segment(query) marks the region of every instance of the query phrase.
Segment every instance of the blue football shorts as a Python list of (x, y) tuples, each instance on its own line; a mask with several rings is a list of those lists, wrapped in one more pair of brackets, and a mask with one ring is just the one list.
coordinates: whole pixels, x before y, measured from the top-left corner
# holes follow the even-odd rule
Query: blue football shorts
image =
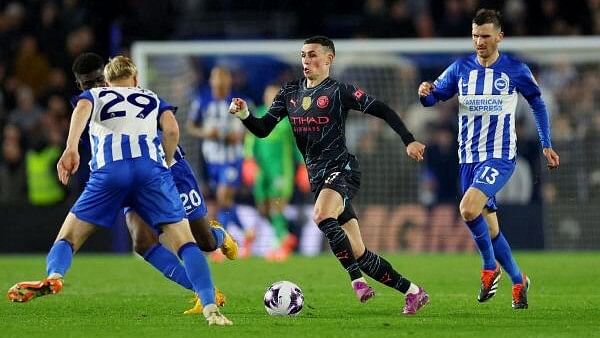
[[(186, 218), (190, 221), (193, 221), (205, 217), (207, 213), (207, 209), (204, 198), (199, 187), (198, 182), (189, 163), (184, 159), (178, 161), (170, 167), (170, 170), (186, 214)], [(124, 213), (134, 210), (130, 207), (125, 207)]]
[(153, 228), (157, 229), (163, 224), (180, 222), (185, 216), (185, 212), (171, 174), (169, 170), (153, 160), (142, 158), (135, 158), (116, 161), (108, 164), (101, 168), (93, 171), (84, 190), (71, 210), (80, 220), (104, 227), (112, 227), (118, 214), (124, 206), (130, 206), (135, 209), (142, 218)]
[(241, 174), (242, 162), (241, 158), (240, 160), (223, 164), (215, 164), (207, 163), (206, 165), (209, 184), (211, 189), (215, 191), (218, 186), (223, 186), (223, 185), (235, 188), (239, 187), (241, 184)]
[(463, 195), (471, 187), (475, 188), (483, 192), (488, 198), (486, 204), (486, 208), (492, 211), (496, 211), (497, 209), (495, 194), (506, 184), (514, 171), (516, 163), (516, 160), (496, 159), (490, 159), (485, 161), (476, 163), (470, 163), (460, 164), (459, 173), (460, 177), (461, 191)]
[(188, 219), (191, 221), (204, 217), (207, 213), (207, 208), (196, 178), (191, 167), (185, 159), (178, 161), (170, 167), (180, 198), (185, 210)]

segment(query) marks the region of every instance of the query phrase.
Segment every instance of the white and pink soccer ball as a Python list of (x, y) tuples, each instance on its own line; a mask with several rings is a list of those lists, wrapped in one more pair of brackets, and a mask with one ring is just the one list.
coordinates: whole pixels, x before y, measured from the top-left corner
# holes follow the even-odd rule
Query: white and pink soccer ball
[(264, 296), (264, 303), (267, 313), (272, 316), (295, 316), (302, 310), (304, 302), (304, 297), (302, 292), (298, 285), (288, 281), (280, 281), (272, 284), (267, 290)]

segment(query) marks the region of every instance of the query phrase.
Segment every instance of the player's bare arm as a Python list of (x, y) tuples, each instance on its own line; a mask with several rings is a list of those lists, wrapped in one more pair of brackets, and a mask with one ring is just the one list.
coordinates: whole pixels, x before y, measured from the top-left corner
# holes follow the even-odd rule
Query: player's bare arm
[(217, 128), (203, 128), (202, 131), (202, 137), (210, 139), (218, 139), (220, 138), (221, 134)]
[(178, 124), (172, 111), (171, 110), (167, 110), (162, 113), (159, 121), (161, 128), (163, 132), (162, 144), (165, 152), (165, 160), (169, 166), (172, 164), (174, 155), (179, 141), (179, 129)]
[(192, 136), (200, 138), (203, 137), (202, 128), (196, 125), (194, 121), (189, 120), (186, 124), (186, 130), (187, 134)]
[(57, 164), (58, 177), (62, 184), (67, 185), (70, 176), (76, 172), (78, 168), (80, 160), (78, 150), (78, 144), (92, 111), (92, 103), (86, 99), (81, 99), (78, 102), (73, 112), (70, 125), (69, 134), (67, 140), (66, 147), (62, 155)]
[(206, 128), (202, 126), (198, 126), (194, 121), (188, 121), (186, 125), (186, 130), (189, 135), (199, 138), (218, 139), (220, 135), (218, 128)]
[(226, 142), (229, 144), (233, 145), (242, 143), (242, 142), (244, 139), (244, 134), (246, 134), (242, 131), (233, 131), (235, 132), (231, 132), (226, 135)]

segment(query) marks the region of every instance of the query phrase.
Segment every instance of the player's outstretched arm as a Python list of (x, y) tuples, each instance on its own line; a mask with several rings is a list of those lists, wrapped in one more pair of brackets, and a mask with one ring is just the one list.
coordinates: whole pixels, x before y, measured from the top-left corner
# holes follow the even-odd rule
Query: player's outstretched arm
[(165, 160), (169, 166), (172, 164), (174, 155), (179, 141), (179, 129), (178, 124), (174, 115), (171, 110), (166, 110), (161, 114), (159, 123), (163, 132), (162, 143), (165, 153)]
[(559, 156), (552, 148), (551, 135), (550, 117), (544, 101), (542, 98), (540, 88), (528, 66), (522, 62), (518, 68), (518, 76), (514, 79), (519, 93), (523, 95), (528, 102), (532, 110), (534, 117), (538, 134), (543, 150), (543, 154), (547, 161), (547, 165), (549, 169), (556, 169), (559, 165)]
[(559, 165), (559, 155), (552, 149), (551, 136), (550, 121), (546, 106), (536, 85), (533, 90), (534, 94), (525, 97), (532, 109), (538, 133), (543, 150), (543, 154), (547, 161), (547, 165), (549, 169), (556, 169)]
[(229, 112), (239, 118), (249, 131), (259, 138), (263, 138), (269, 135), (279, 121), (280, 120), (273, 115), (268, 113), (261, 118), (256, 118), (249, 112), (247, 103), (242, 98), (233, 98), (229, 108)]
[(92, 108), (92, 102), (86, 99), (80, 99), (77, 103), (72, 115), (70, 124), (69, 133), (65, 149), (57, 164), (57, 169), (58, 177), (62, 184), (67, 185), (70, 176), (74, 174), (77, 170), (79, 165), (80, 159), (78, 151), (78, 145), (79, 141), (91, 114)]

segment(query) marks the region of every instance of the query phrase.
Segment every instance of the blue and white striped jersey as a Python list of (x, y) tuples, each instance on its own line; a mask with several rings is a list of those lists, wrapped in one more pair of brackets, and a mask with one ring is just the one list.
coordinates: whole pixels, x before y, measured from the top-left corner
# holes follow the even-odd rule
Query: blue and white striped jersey
[[(229, 106), (233, 97), (239, 97), (232, 94), (221, 100), (214, 98), (210, 92), (199, 95), (192, 103), (189, 119), (197, 125), (201, 125), (206, 129), (217, 128), (220, 134), (220, 139), (204, 139), (202, 142), (202, 153), (207, 164), (224, 164), (236, 162), (243, 158), (243, 143), (230, 144), (225, 137), (232, 132), (244, 132), (244, 127), (236, 117), (229, 113)], [(248, 102), (249, 106), (252, 103)]]
[(93, 107), (89, 123), (89, 132), (92, 154), (91, 160), (89, 164), (92, 171), (101, 168), (107, 164), (118, 160), (142, 157), (154, 160), (166, 167), (165, 159), (160, 136), (158, 132), (158, 122), (162, 113), (167, 110), (176, 110), (173, 106), (162, 100), (152, 91), (140, 88), (112, 87), (101, 87), (87, 90), (80, 94), (77, 99), (86, 99), (92, 102)]
[(522, 62), (505, 54), (501, 54), (496, 62), (489, 67), (484, 67), (478, 62), (475, 54), (456, 60), (442, 73), (434, 83), (434, 89), (432, 94), (425, 98), (420, 98), (424, 105), (429, 106), (440, 100), (444, 101), (458, 94), (459, 110), (459, 130), (458, 141), (459, 145), (458, 154), (460, 163), (475, 163), (484, 161), (491, 158), (498, 158), (512, 160), (516, 155), (515, 114), (519, 92), (525, 97), (533, 108), (539, 134), (543, 147), (550, 147), (550, 134), (548, 116), (545, 106), (540, 96), (540, 90), (528, 66)]

